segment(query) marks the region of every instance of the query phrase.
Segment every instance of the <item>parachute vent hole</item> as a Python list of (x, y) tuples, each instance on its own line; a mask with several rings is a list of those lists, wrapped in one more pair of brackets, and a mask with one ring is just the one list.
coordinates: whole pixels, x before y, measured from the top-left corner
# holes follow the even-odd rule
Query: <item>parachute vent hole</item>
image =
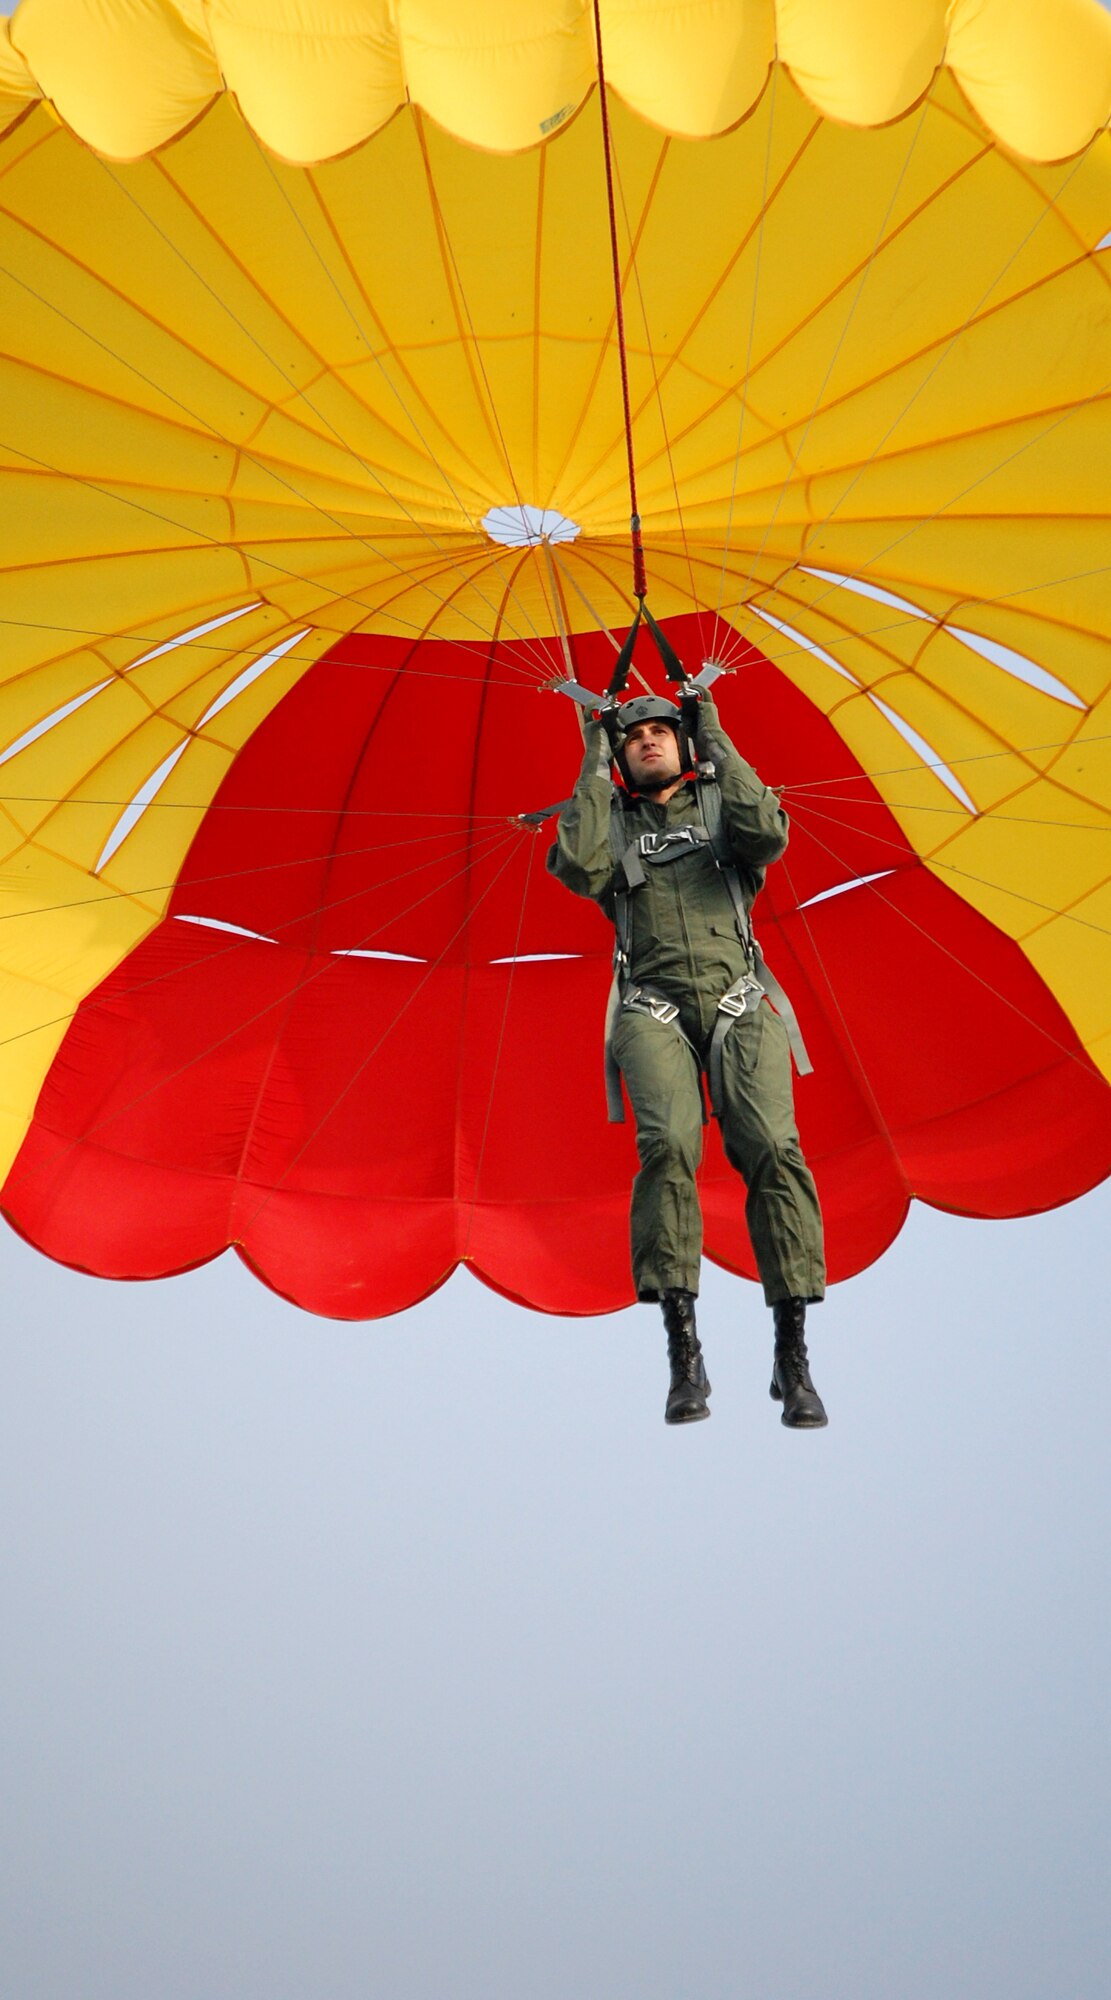
[(581, 532), (580, 526), (554, 509), (544, 509), (524, 503), (491, 508), (483, 518), (481, 525), (488, 536), (495, 542), (508, 547), (538, 546), (544, 543), (562, 543), (574, 540)]

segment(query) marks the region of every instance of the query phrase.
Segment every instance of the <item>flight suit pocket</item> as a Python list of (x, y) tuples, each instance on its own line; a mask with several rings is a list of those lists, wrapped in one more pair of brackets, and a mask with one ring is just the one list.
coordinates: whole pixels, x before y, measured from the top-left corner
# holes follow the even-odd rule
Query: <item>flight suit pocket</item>
[(759, 1066), (769, 1017), (772, 1011), (762, 999), (754, 1008), (737, 1017), (729, 1031), (726, 1047), (730, 1057), (744, 1074), (753, 1075)]

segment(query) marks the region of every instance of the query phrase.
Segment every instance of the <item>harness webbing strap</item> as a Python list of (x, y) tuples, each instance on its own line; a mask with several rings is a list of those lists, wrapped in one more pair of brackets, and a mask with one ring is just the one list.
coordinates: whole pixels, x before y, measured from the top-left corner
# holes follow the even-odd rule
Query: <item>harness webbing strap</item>
[(804, 1075), (813, 1073), (813, 1064), (808, 1054), (794, 1007), (781, 983), (768, 966), (758, 945), (756, 949), (756, 976), (765, 993), (774, 1006), (784, 1025), (793, 1057), (799, 1074)]
[[(794, 1007), (782, 984), (768, 966), (752, 928), (750, 912), (745, 904), (737, 871), (731, 860), (724, 826), (720, 792), (716, 781), (698, 781), (697, 790), (704, 821), (714, 846), (715, 857), (728, 888), (738, 923), (738, 929), (756, 979), (783, 1022), (796, 1068), (800, 1076), (814, 1073)], [(715, 1041), (723, 1042), (732, 1018), (727, 1009), (715, 1028)], [(715, 1111), (720, 1100), (720, 1075), (716, 1092), (711, 1077), (711, 1095), (715, 1100)], [(734, 988), (722, 1000), (730, 999)]]
[(724, 1044), (735, 1019), (769, 999), (783, 1023), (798, 1073), (805, 1076), (813, 1070), (793, 1005), (782, 985), (769, 968), (754, 935), (740, 880), (729, 848), (718, 784), (715, 778), (699, 779), (695, 787), (703, 826), (678, 828), (626, 842), (621, 794), (615, 790), (611, 798), (610, 843), (614, 864), (613, 884), (615, 933), (614, 972), (605, 1023), (605, 1069), (608, 1121), (624, 1122), (625, 1116), (619, 1068), (611, 1046), (620, 1010), (629, 1004), (669, 1025), (692, 1049), (701, 1071), (702, 1060), (665, 999), (645, 988), (631, 989), (631, 926), (630, 895), (647, 882), (644, 864), (667, 865), (707, 842), (729, 890), (739, 937), (748, 963), (745, 973), (722, 995), (705, 1065), (712, 1112), (720, 1118), (724, 1109)]

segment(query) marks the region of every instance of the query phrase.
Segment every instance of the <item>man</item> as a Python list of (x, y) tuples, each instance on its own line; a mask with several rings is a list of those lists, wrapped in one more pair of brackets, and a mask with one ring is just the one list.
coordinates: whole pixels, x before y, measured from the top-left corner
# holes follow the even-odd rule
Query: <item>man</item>
[(616, 985), (606, 1057), (619, 1070), (635, 1115), (640, 1168), (633, 1185), (631, 1217), (632, 1264), (638, 1300), (661, 1302), (672, 1372), (664, 1419), (673, 1425), (708, 1418), (710, 1389), (694, 1318), (702, 1244), (702, 1221), (695, 1177), (702, 1151), (702, 1073), (708, 1078), (727, 1157), (747, 1183), (746, 1219), (766, 1299), (774, 1312), (775, 1344), (771, 1395), (782, 1403), (782, 1422), (793, 1428), (820, 1428), (828, 1418), (810, 1377), (804, 1329), (806, 1304), (823, 1298), (825, 1278), (821, 1215), (813, 1180), (802, 1154), (794, 1120), (789, 1032), (762, 992), (771, 986), (790, 1017), (789, 1002), (767, 972), (752, 939), (749, 912), (770, 864), (784, 852), (789, 824), (782, 807), (724, 735), (713, 703), (702, 697), (697, 738), (698, 776), (681, 709), (660, 697), (639, 697), (618, 708), (614, 755), (627, 789), (610, 780), (610, 742), (600, 722), (585, 721), (586, 753), (572, 798), (563, 810), (547, 866), (571, 891), (594, 900), (617, 927)]

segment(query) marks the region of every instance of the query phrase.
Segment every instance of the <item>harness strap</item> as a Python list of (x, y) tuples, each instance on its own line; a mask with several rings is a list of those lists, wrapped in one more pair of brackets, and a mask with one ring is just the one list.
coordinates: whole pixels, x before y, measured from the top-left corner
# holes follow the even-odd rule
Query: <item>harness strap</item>
[(694, 1057), (702, 1102), (702, 1123), (708, 1123), (708, 1116), (701, 1086), (702, 1060), (698, 1050), (680, 1025), (678, 1019), (679, 1009), (674, 1003), (650, 987), (634, 985), (622, 991), (615, 976), (607, 1007), (605, 1037), (605, 1072), (608, 1118), (610, 1123), (625, 1123), (624, 1101), (621, 1084), (621, 1072), (612, 1049), (612, 1039), (621, 1011), (633, 1011), (647, 1016), (670, 1028), (686, 1044)]
[(607, 1004), (604, 1033), (604, 1068), (608, 1123), (625, 1123), (625, 1112), (620, 1069), (613, 1052), (612, 1042), (622, 1004), (619, 978), (615, 969)]
[(786, 1030), (790, 1048), (799, 1076), (813, 1073), (813, 1064), (808, 1054), (794, 1007), (781, 983), (768, 966), (758, 945), (756, 945), (756, 976), (763, 990), (776, 1009)]
[[(740, 936), (750, 962), (753, 976), (774, 1006), (783, 1022), (796, 1068), (800, 1076), (813, 1073), (813, 1069), (793, 1004), (781, 983), (769, 967), (753, 931), (750, 913), (745, 903), (737, 870), (732, 860), (725, 828), (719, 787), (716, 781), (699, 780), (697, 786), (699, 804), (713, 847), (719, 870), (724, 878), (733, 904)], [(731, 988), (718, 1005), (725, 1010), (719, 1017), (711, 1047), (711, 1060), (715, 1043), (718, 1049), (718, 1076), (716, 1088), (711, 1076), (711, 1096), (716, 1109), (721, 1100), (720, 1050), (734, 1014), (725, 1006), (737, 989)]]
[(711, 1108), (715, 1116), (720, 1118), (724, 1111), (724, 1076), (723, 1061), (724, 1043), (734, 1021), (741, 1015), (758, 1007), (764, 996), (760, 981), (752, 974), (746, 973), (731, 986), (718, 1002), (718, 1012), (708, 1054), (707, 1071)]

